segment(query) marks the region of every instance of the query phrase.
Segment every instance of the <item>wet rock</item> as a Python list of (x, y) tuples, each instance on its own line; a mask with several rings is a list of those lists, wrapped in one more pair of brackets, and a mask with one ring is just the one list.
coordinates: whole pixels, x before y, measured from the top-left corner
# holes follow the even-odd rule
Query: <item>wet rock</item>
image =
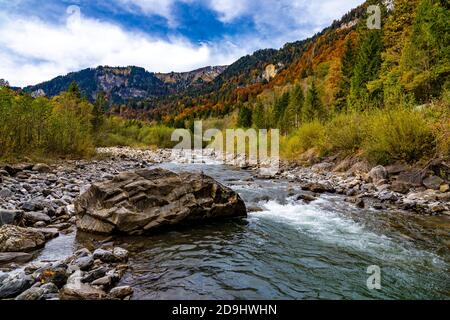
[(317, 197), (313, 196), (314, 195), (304, 194), (299, 194), (296, 198), (297, 201), (299, 201), (301, 200), (305, 202), (305, 203), (309, 203), (317, 200)]
[(111, 234), (117, 232), (131, 234), (142, 234), (150, 230), (193, 221), (204, 221), (208, 219), (239, 217), (246, 216), (246, 207), (239, 195), (230, 189), (223, 186), (209, 177), (195, 173), (184, 173), (178, 174), (161, 169), (141, 170), (134, 172), (121, 173), (112, 180), (101, 183), (93, 184), (89, 190), (78, 198), (75, 203), (76, 212), (79, 218), (77, 225), (80, 230), (89, 232)]
[(31, 277), (26, 275), (22, 270), (16, 274), (10, 275), (5, 279), (1, 282), (0, 289), (0, 299), (14, 298), (23, 292), (31, 287), (34, 282)]
[(79, 268), (80, 270), (85, 271), (89, 270), (94, 264), (94, 260), (92, 256), (84, 256), (86, 257), (81, 257), (75, 260), (72, 264)]
[(364, 199), (357, 199), (356, 203), (355, 203), (358, 208), (364, 209), (366, 206)]
[(6, 210), (0, 209), (0, 227), (7, 224), (17, 225), (21, 222), (23, 215), (23, 211), (15, 210)]
[(113, 254), (115, 257), (117, 261), (119, 261), (124, 262), (122, 261), (127, 261), (129, 256), (129, 252), (125, 249), (119, 247), (115, 247), (113, 250)]
[(111, 298), (115, 299), (119, 299), (121, 300), (133, 295), (134, 291), (133, 288), (132, 288), (128, 286), (120, 286), (122, 287), (117, 287), (112, 289), (109, 294)]
[(25, 263), (32, 260), (33, 256), (32, 255), (28, 253), (18, 252), (0, 252), (0, 265), (10, 263)]
[(441, 185), (444, 184), (444, 180), (439, 177), (435, 176), (431, 176), (423, 180), (423, 185), (429, 189), (434, 190), (440, 190)]
[(256, 212), (260, 212), (264, 211), (261, 207), (254, 205), (253, 206), (249, 206), (248, 205), (247, 210), (249, 213)]
[(98, 300), (105, 299), (107, 296), (106, 292), (98, 288), (96, 288), (88, 284), (80, 282), (82, 278), (81, 271), (77, 271), (70, 276), (68, 280), (66, 285), (64, 286), (60, 292), (60, 300)]
[(108, 271), (109, 270), (105, 267), (100, 267), (88, 272), (82, 277), (81, 282), (84, 283), (90, 283), (105, 276)]
[(33, 287), (25, 291), (18, 296), (17, 296), (15, 300), (29, 301), (38, 300), (42, 300), (45, 293), (45, 292), (42, 288), (38, 287)]
[(376, 183), (381, 180), (386, 180), (388, 177), (388, 173), (386, 169), (382, 166), (376, 166), (378, 167), (374, 167), (368, 174), (369, 177), (372, 182)]
[(43, 233), (33, 230), (10, 225), (5, 225), (0, 228), (0, 252), (25, 252), (37, 249), (43, 247), (45, 244), (46, 239)]
[(44, 289), (44, 294), (52, 294), (57, 293), (59, 292), (59, 288), (53, 283), (47, 283), (45, 284), (44, 284), (40, 287), (43, 291)]
[(109, 263), (116, 262), (117, 260), (116, 256), (110, 251), (102, 249), (98, 249), (94, 251), (93, 255), (94, 259), (98, 259), (102, 261), (102, 262)]
[(113, 281), (112, 277), (107, 275), (107, 276), (102, 277), (93, 281), (91, 284), (95, 286), (101, 286), (101, 287), (106, 289), (110, 287), (112, 285)]
[(62, 288), (66, 283), (68, 279), (68, 276), (67, 269), (61, 266), (53, 266), (51, 267), (42, 269), (38, 271), (37, 271), (35, 276), (38, 281), (43, 284), (46, 283), (52, 283), (58, 287), (58, 288)]

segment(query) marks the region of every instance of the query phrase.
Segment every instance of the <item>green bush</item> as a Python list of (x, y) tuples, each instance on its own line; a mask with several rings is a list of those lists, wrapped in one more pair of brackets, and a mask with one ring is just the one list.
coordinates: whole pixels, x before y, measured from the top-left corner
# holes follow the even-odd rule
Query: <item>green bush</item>
[(281, 151), (282, 156), (289, 159), (293, 159), (310, 149), (314, 148), (318, 149), (320, 153), (324, 153), (328, 148), (326, 144), (327, 137), (326, 132), (326, 128), (323, 124), (318, 121), (315, 121), (303, 124), (300, 128), (290, 135), (286, 137), (282, 140)]
[(350, 113), (348, 114), (339, 114), (328, 123), (326, 125), (326, 133), (329, 151), (338, 153), (343, 156), (347, 156), (356, 152), (361, 148), (364, 138), (364, 122), (367, 118), (363, 115), (358, 113)]
[(420, 160), (425, 157), (433, 156), (436, 148), (436, 140), (430, 125), (422, 112), (406, 109), (399, 108), (394, 110), (378, 110), (373, 112), (367, 119), (366, 124), (366, 136), (364, 140), (363, 147), (365, 154), (370, 161), (381, 164), (388, 164), (400, 160), (412, 163)]

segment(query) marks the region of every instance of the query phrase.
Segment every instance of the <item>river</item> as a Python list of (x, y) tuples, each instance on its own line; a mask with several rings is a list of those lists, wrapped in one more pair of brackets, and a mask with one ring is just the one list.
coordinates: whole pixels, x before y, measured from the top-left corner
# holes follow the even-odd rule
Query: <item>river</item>
[[(308, 204), (294, 200), (291, 195), (301, 189), (285, 180), (263, 180), (253, 179), (251, 173), (212, 162), (200, 165), (173, 163), (166, 163), (158, 166), (175, 171), (202, 171), (238, 192), (249, 206), (259, 206), (263, 211), (249, 213), (248, 218), (229, 221), (213, 222), (206, 225), (185, 227), (171, 232), (144, 237), (118, 238), (116, 243), (131, 251), (130, 268), (119, 285), (130, 285), (136, 290), (133, 299), (450, 299), (450, 254), (448, 249), (450, 242), (450, 222), (448, 217), (425, 217), (399, 212), (383, 212), (359, 208), (344, 201), (342, 197), (334, 195), (324, 195), (317, 200)], [(85, 242), (91, 237), (70, 235), (61, 237), (50, 242), (41, 254), (40, 259), (49, 259), (70, 254), (78, 242)], [(380, 266), (381, 290), (370, 290), (367, 286), (368, 266)]]

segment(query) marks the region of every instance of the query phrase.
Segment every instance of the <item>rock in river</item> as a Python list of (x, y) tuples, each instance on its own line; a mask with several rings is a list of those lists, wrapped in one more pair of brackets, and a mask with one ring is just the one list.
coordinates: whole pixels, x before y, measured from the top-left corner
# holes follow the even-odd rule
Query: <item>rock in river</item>
[(171, 226), (190, 221), (202, 221), (208, 219), (239, 217), (247, 215), (245, 204), (238, 194), (207, 176), (196, 173), (184, 173), (178, 174), (161, 169), (141, 170), (134, 172), (121, 173), (111, 180), (94, 184), (76, 200), (75, 207), (78, 218), (77, 226), (81, 230), (89, 232), (108, 234), (116, 233), (141, 234), (154, 229)]
[(5, 225), (0, 228), (0, 252), (23, 252), (30, 251), (35, 249), (40, 248), (45, 245), (46, 239), (43, 233), (35, 230), (23, 228), (11, 225)]

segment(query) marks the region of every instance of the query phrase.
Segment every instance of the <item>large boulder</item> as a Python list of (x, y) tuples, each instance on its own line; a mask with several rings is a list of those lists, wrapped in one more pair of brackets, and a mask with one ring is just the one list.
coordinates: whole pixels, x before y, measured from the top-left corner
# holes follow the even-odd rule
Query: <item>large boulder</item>
[(75, 207), (78, 218), (77, 226), (82, 231), (105, 234), (119, 233), (132, 234), (141, 234), (154, 229), (176, 225), (186, 222), (220, 218), (241, 217), (247, 214), (245, 204), (238, 194), (207, 176), (196, 173), (184, 173), (178, 174), (162, 169), (155, 169), (121, 173), (111, 180), (94, 184), (75, 201)]
[(28, 229), (15, 226), (11, 225), (5, 225), (0, 228), (0, 252), (25, 252), (34, 250), (40, 248), (44, 246), (46, 241), (45, 235), (41, 232), (32, 229)]

